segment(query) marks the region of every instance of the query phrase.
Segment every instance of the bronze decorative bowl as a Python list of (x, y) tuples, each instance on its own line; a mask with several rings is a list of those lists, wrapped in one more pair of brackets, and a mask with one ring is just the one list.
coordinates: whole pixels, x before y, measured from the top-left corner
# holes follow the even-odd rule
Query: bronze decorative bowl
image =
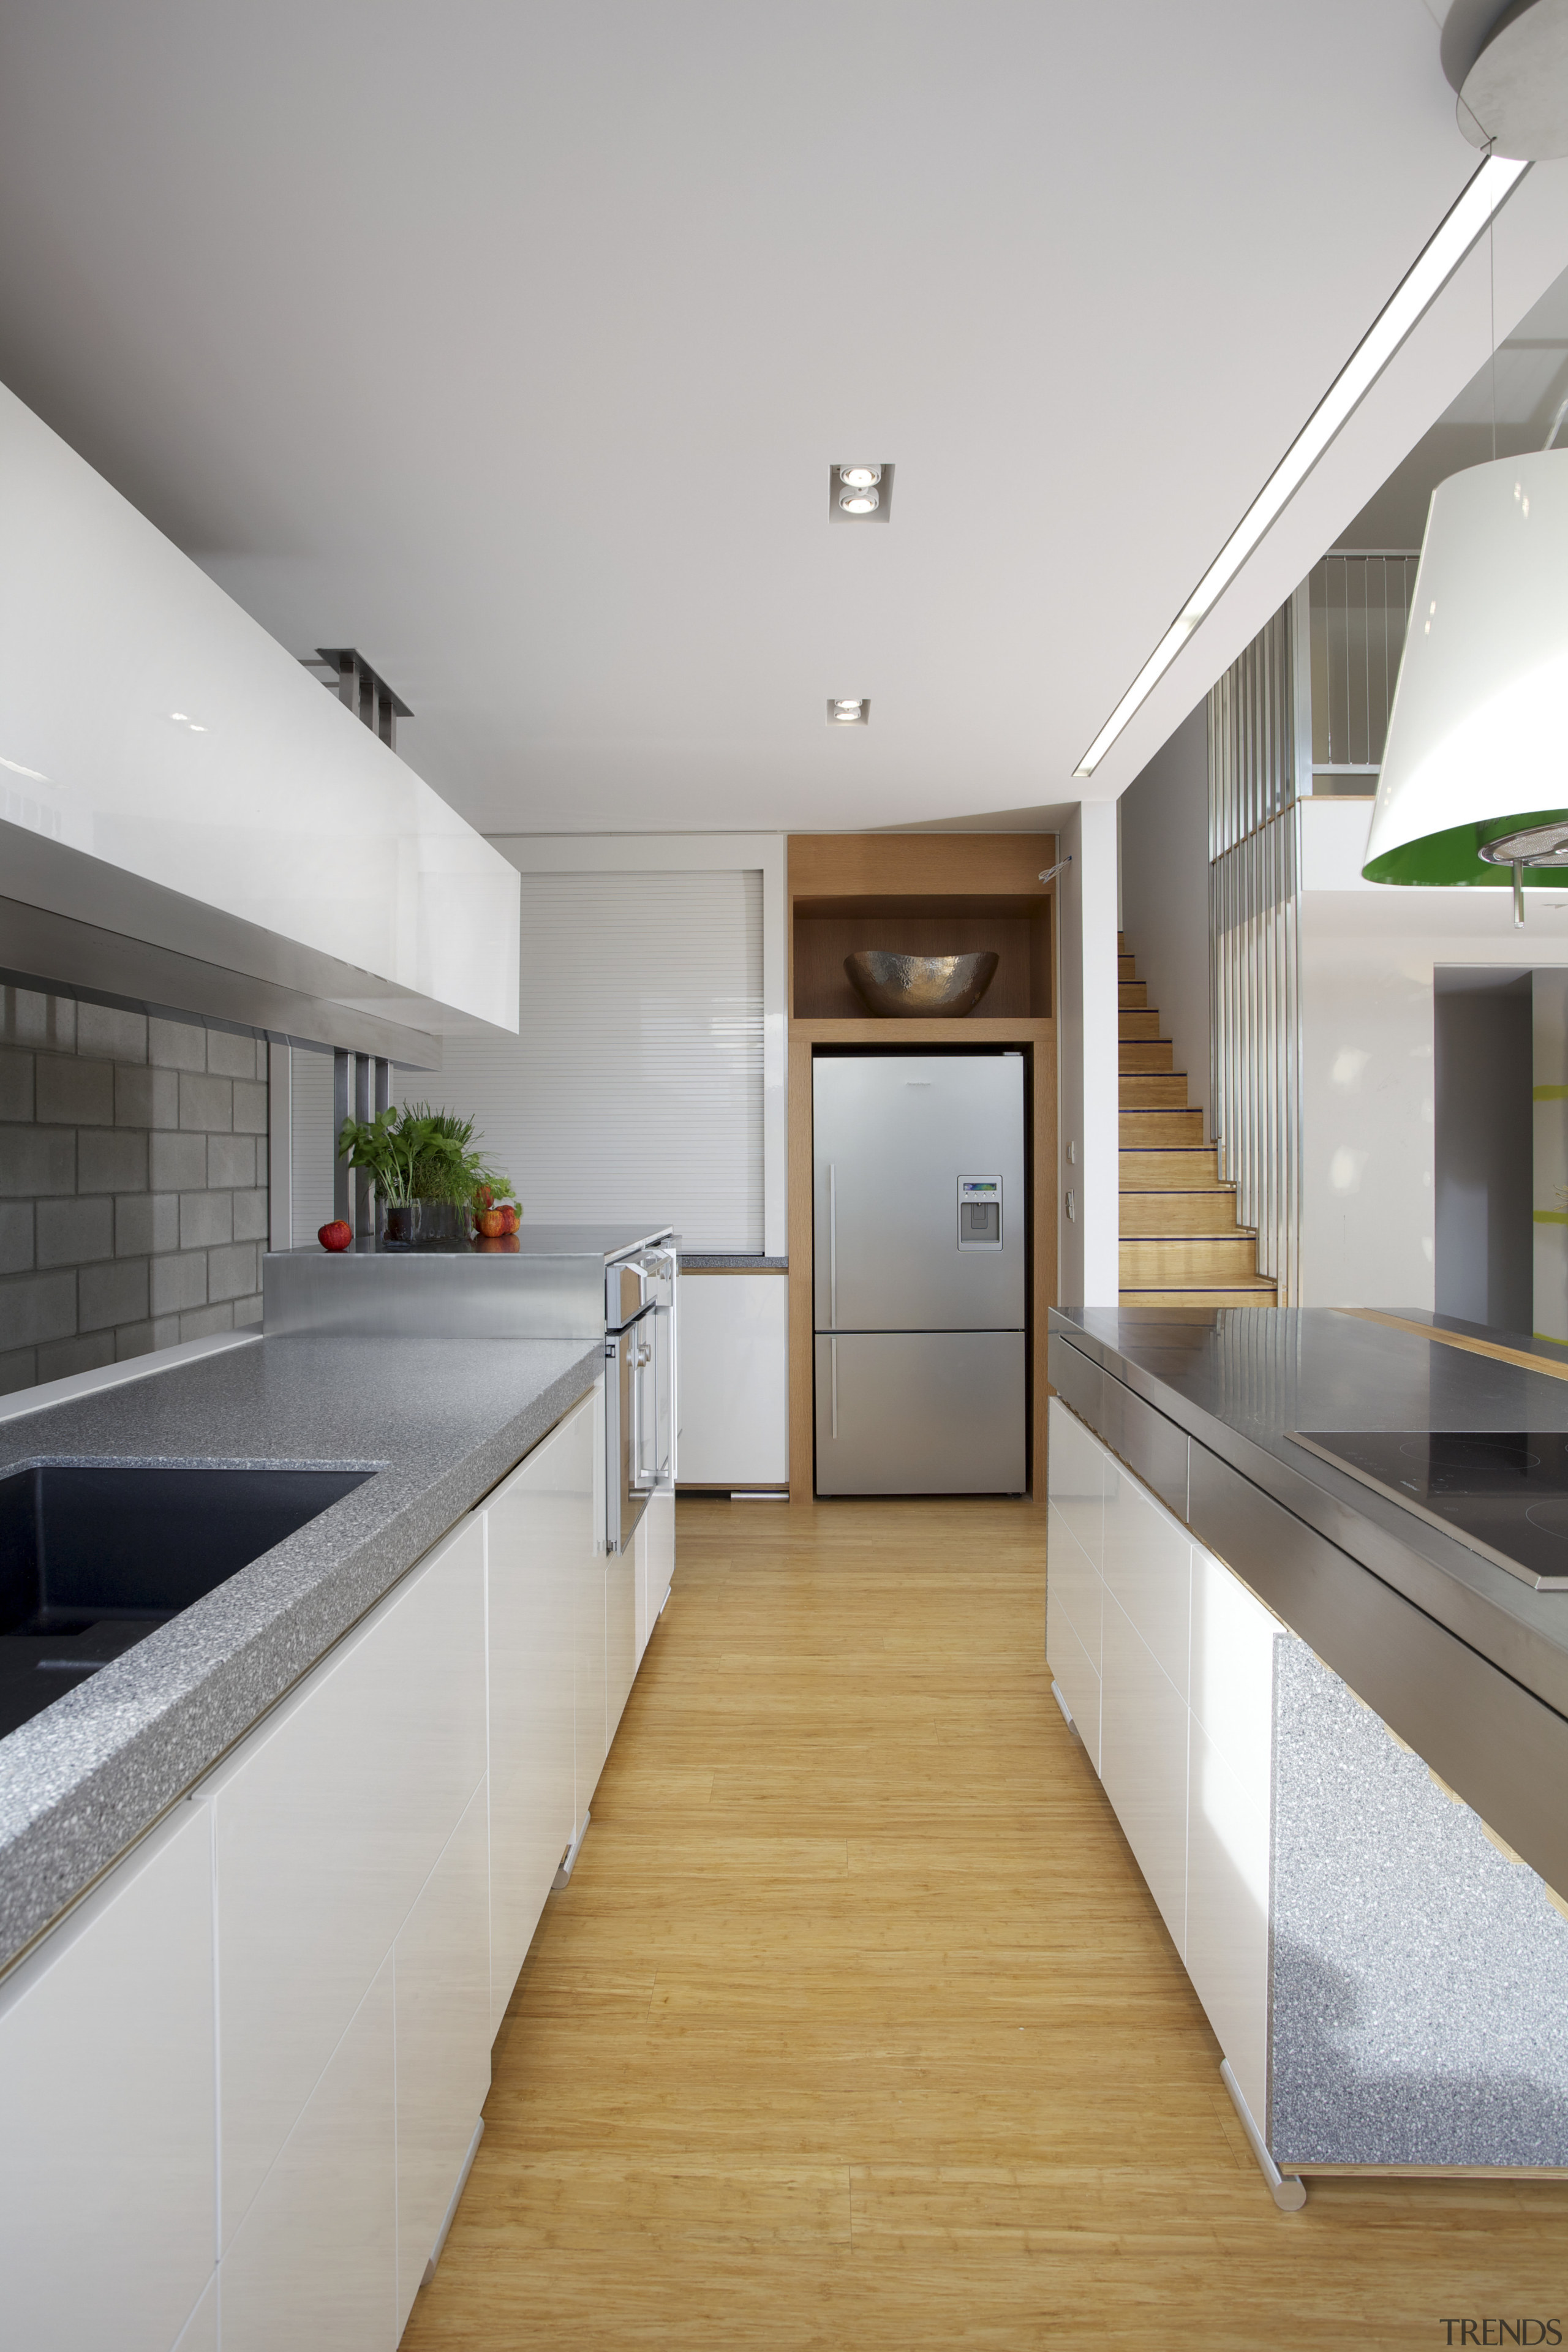
[(942, 956), (904, 955), (886, 950), (871, 950), (854, 951), (845, 959), (845, 971), (871, 1013), (883, 1017), (957, 1017), (970, 1013), (984, 994), (998, 968), (999, 955), (992, 950)]

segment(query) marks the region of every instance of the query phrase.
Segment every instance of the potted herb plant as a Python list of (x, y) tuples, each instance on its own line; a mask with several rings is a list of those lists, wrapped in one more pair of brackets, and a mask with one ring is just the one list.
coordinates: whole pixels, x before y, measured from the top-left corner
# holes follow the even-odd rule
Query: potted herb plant
[(369, 1173), (384, 1213), (386, 1244), (393, 1248), (468, 1239), (469, 1221), (482, 1188), (493, 1198), (510, 1193), (510, 1181), (491, 1166), (475, 1142), (475, 1122), (422, 1103), (390, 1107), (369, 1121), (345, 1120), (339, 1140), (339, 1151), (352, 1168)]

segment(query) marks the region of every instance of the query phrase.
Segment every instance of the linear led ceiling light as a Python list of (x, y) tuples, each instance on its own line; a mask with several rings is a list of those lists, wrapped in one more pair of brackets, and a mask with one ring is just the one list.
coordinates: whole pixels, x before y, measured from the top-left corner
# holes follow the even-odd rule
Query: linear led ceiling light
[(1072, 773), (1079, 780), (1089, 776), (1259, 542), (1312, 467), (1476, 242), (1530, 164), (1493, 154), (1479, 169), (1289, 449)]

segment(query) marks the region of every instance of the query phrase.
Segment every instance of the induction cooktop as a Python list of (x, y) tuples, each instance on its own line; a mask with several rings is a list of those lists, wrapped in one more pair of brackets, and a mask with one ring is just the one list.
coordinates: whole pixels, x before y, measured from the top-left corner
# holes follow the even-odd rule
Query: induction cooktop
[(1568, 1591), (1568, 1433), (1362, 1432), (1286, 1433), (1292, 1440), (1435, 1525), (1539, 1591)]

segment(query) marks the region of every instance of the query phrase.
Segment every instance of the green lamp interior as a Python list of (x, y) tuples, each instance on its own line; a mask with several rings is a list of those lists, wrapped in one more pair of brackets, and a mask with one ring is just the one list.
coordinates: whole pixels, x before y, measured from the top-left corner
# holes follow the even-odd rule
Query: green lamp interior
[[(1410, 841), (1368, 862), (1363, 868), (1363, 878), (1374, 883), (1422, 887), (1513, 887), (1512, 866), (1487, 862), (1478, 855), (1481, 845), (1500, 836), (1537, 825), (1568, 822), (1568, 808), (1515, 814), (1455, 826)], [(1568, 870), (1561, 866), (1524, 866), (1521, 878), (1524, 886), (1551, 887), (1562, 891), (1568, 881)]]

